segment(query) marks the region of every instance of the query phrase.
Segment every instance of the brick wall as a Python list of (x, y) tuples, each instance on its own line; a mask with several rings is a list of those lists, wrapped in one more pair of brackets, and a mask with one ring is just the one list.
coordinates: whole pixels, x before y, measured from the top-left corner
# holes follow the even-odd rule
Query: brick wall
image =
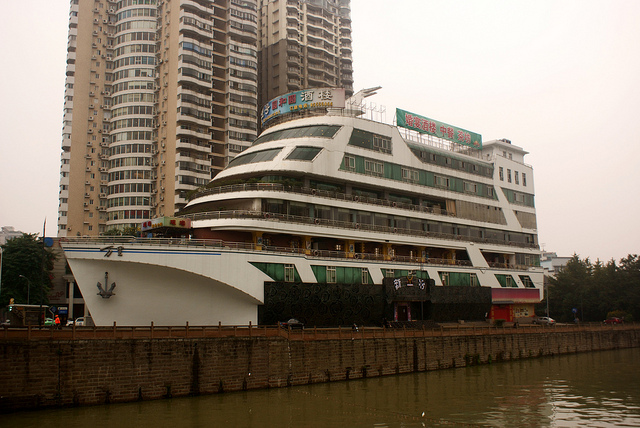
[(44, 341), (9, 340), (0, 342), (0, 412), (52, 406), (86, 405), (154, 399), (334, 381), (457, 367), (560, 354), (624, 348), (640, 346), (640, 329), (588, 331), (442, 337), (292, 341), (281, 338), (252, 337), (248, 338)]

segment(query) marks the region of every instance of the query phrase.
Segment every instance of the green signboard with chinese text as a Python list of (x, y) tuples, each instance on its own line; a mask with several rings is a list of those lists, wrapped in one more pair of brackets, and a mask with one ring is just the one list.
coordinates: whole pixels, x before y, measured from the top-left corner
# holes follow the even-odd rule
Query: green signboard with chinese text
[(478, 149), (482, 149), (482, 135), (441, 122), (408, 112), (401, 109), (396, 109), (397, 126), (434, 136), (460, 144)]

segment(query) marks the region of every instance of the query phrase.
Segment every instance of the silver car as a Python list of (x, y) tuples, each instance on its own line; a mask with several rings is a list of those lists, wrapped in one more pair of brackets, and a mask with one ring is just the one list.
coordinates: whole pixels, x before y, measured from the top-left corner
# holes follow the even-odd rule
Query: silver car
[(549, 317), (539, 317), (533, 320), (534, 325), (535, 324), (546, 325), (554, 325), (556, 322), (553, 318)]

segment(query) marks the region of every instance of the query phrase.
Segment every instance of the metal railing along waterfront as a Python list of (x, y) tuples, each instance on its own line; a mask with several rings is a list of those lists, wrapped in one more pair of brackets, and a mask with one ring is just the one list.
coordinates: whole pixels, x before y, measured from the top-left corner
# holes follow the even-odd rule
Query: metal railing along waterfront
[(0, 331), (0, 340), (8, 341), (15, 340), (45, 340), (70, 341), (79, 340), (125, 340), (138, 339), (142, 340), (163, 339), (270, 338), (305, 341), (409, 338), (526, 334), (617, 331), (628, 330), (640, 330), (640, 323), (628, 323), (620, 325), (604, 325), (600, 323), (558, 324), (551, 326), (538, 325), (500, 326), (469, 324), (448, 324), (433, 328), (410, 328), (360, 327), (356, 329), (352, 327), (290, 329), (276, 325), (260, 326), (247, 325), (243, 326), (191, 326), (187, 323), (183, 326), (117, 326), (114, 322), (114, 326), (88, 327), (40, 328), (36, 327), (3, 327)]

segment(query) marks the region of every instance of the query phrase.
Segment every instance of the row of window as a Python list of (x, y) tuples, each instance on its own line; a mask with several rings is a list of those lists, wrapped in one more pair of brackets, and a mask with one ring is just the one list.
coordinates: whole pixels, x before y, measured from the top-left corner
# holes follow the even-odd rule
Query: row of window
[(116, 133), (112, 135), (112, 142), (126, 141), (131, 140), (146, 140), (151, 141), (153, 134), (151, 131), (127, 131), (129, 132)]
[(213, 30), (213, 26), (189, 16), (186, 16), (181, 18), (182, 22), (186, 25), (192, 26), (197, 28), (201, 30), (207, 31), (209, 32)]
[(156, 49), (155, 44), (132, 44), (134, 45), (129, 45), (117, 48), (114, 51), (114, 56), (118, 57), (122, 55), (134, 53), (155, 53)]
[(398, 230), (422, 235), (429, 234), (438, 234), (451, 239), (489, 240), (498, 243), (514, 243), (528, 245), (535, 243), (535, 235), (497, 229), (470, 226), (462, 224), (430, 220), (414, 217), (409, 217), (401, 215), (391, 215), (376, 212), (333, 207), (331, 206), (289, 201), (278, 199), (265, 199), (263, 202), (262, 211), (290, 216), (298, 219), (302, 218), (327, 220), (351, 225), (356, 224), (363, 228), (370, 227), (382, 231)]
[(389, 137), (354, 128), (348, 144), (384, 153), (391, 154), (392, 152), (392, 147), (391, 138)]
[(133, 68), (131, 69), (121, 70), (113, 73), (114, 80), (119, 80), (132, 77), (154, 77), (155, 74), (154, 69), (150, 68), (149, 69), (141, 68)]
[(117, 3), (117, 9), (122, 9), (122, 8), (134, 5), (156, 5), (158, 1), (154, 0), (122, 0)]
[(123, 184), (112, 185), (108, 187), (109, 195), (112, 195), (122, 193), (147, 193), (147, 194), (151, 192), (151, 184), (139, 183), (129, 183)]
[(109, 162), (109, 167), (112, 168), (124, 167), (137, 166), (151, 166), (151, 157), (126, 157), (122, 158), (114, 159)]
[[(516, 186), (520, 184), (520, 176), (519, 171), (513, 171), (514, 175), (513, 175)], [(507, 168), (506, 179), (507, 183), (512, 183), (512, 170)], [(499, 166), (499, 177), (500, 181), (505, 181), (504, 168)], [(522, 184), (525, 188), (527, 185), (527, 180), (526, 173), (522, 172)]]
[(128, 18), (135, 17), (156, 17), (156, 8), (140, 8), (138, 9), (131, 9), (121, 12), (116, 15), (118, 21)]
[(156, 30), (157, 25), (155, 20), (141, 21), (143, 20), (137, 20), (135, 21), (131, 21), (116, 25), (115, 30), (116, 34), (122, 32), (126, 30), (135, 29), (141, 29)]
[(257, 129), (257, 125), (254, 121), (240, 120), (232, 118), (229, 118), (228, 121), (229, 125), (241, 128), (250, 129), (255, 131)]
[(203, 173), (210, 174), (210, 165), (204, 165), (192, 162), (181, 161), (177, 163), (177, 169), (185, 171), (189, 171), (197, 173)]
[(155, 122), (154, 119), (146, 118), (133, 118), (131, 119), (123, 119), (112, 122), (112, 129), (116, 130), (117, 129), (136, 127), (145, 127), (150, 128), (154, 127)]
[(230, 15), (245, 20), (252, 22), (257, 22), (257, 17), (255, 13), (251, 13), (240, 11), (236, 9), (230, 9)]
[[(235, 131), (228, 131), (227, 134), (229, 138), (235, 140), (240, 141), (244, 141), (249, 143), (253, 141), (255, 138), (255, 134), (239, 132)], [(263, 161), (261, 160), (256, 160), (256, 162)]]
[(490, 166), (456, 158), (432, 151), (428, 146), (420, 145), (409, 143), (409, 146), (413, 153), (424, 163), (428, 163), (452, 169), (465, 171), (471, 174), (479, 175), (490, 178), (493, 176), (493, 168)]
[(109, 155), (115, 155), (133, 153), (151, 153), (151, 144), (121, 144), (123, 145), (111, 146), (109, 149)]
[(150, 212), (147, 210), (119, 210), (121, 211), (108, 212), (108, 220), (110, 221), (130, 219), (150, 219)]
[(115, 60), (113, 63), (114, 68), (119, 68), (124, 66), (133, 65), (155, 65), (156, 61), (155, 57), (149, 56), (130, 56), (132, 57), (127, 57)]
[[(325, 266), (315, 266), (311, 266), (318, 283), (334, 284), (339, 283), (351, 284), (355, 283), (364, 284), (373, 284), (368, 268)], [(294, 282), (301, 281), (294, 264), (288, 264), (280, 265), (264, 263), (253, 264), (273, 278), (275, 281)], [(481, 286), (477, 273), (438, 271), (443, 286), (460, 286), (477, 287)], [(412, 278), (416, 277), (424, 280), (429, 279), (428, 273), (424, 271), (406, 270), (396, 271), (392, 269), (382, 269), (383, 277), (388, 278), (398, 278), (398, 274)], [(496, 278), (502, 287), (517, 287), (517, 283), (511, 275), (495, 274)], [(526, 288), (535, 288), (529, 275), (518, 275)]]
[(209, 178), (203, 178), (188, 176), (179, 175), (176, 177), (178, 183), (181, 184), (193, 186), (203, 186), (207, 184), (210, 180)]
[(269, 133), (258, 138), (253, 144), (253, 146), (270, 141), (297, 138), (309, 137), (326, 138), (333, 138), (341, 126), (333, 125), (315, 125), (313, 126), (306, 126), (286, 129)]
[(232, 115), (244, 116), (254, 118), (254, 120), (257, 116), (257, 113), (252, 109), (242, 108), (234, 106), (230, 105), (232, 106), (229, 106), (229, 113)]
[(126, 206), (144, 206), (148, 207), (150, 203), (150, 198), (147, 196), (127, 196), (125, 197), (121, 197), (110, 199), (109, 198), (107, 208)]
[(210, 70), (212, 67), (212, 63), (213, 62), (204, 60), (192, 55), (182, 55), (181, 58), (182, 62), (186, 64), (191, 64), (204, 69)]
[(229, 93), (229, 101), (242, 104), (257, 105), (257, 101), (255, 97), (247, 96), (240, 95), (235, 93), (231, 93), (230, 95)]
[(151, 170), (122, 170), (124, 171), (109, 172), (109, 181), (112, 182), (122, 180), (151, 180)]
[(212, 57), (212, 51), (209, 49), (202, 47), (190, 42), (182, 42), (181, 45), (182, 49), (186, 51), (191, 51), (209, 58)]
[(132, 41), (156, 41), (155, 32), (132, 32), (122, 35), (115, 38), (115, 44), (119, 44)]
[(246, 47), (239, 46), (234, 44), (230, 44), (229, 47), (230, 52), (231, 52), (248, 55), (250, 56), (257, 57), (257, 50)]
[(178, 113), (184, 115), (196, 118), (196, 119), (210, 121), (211, 117), (210, 113), (197, 109), (186, 107), (179, 107), (178, 109)]
[(125, 103), (141, 103), (139, 102), (154, 103), (155, 101), (155, 97), (153, 93), (132, 93), (130, 94), (125, 94), (113, 97), (112, 100), (112, 105), (117, 105)]
[(230, 76), (252, 81), (257, 82), (257, 75), (256, 73), (244, 70), (239, 70), (234, 68), (229, 70), (229, 74)]
[(237, 66), (250, 68), (256, 70), (257, 68), (257, 63), (256, 61), (241, 59), (233, 57), (230, 57), (229, 60), (230, 64), (233, 65)]
[(179, 99), (183, 102), (193, 104), (200, 107), (204, 107), (207, 108), (211, 106), (211, 100), (209, 99), (205, 99), (189, 94), (179, 94)]
[(155, 111), (154, 107), (145, 105), (134, 105), (136, 106), (131, 106), (116, 108), (111, 111), (111, 117), (114, 118), (125, 115), (154, 115)]
[(495, 199), (493, 186), (486, 184), (473, 182), (457, 177), (450, 177), (441, 175), (437, 175), (429, 171), (419, 170), (387, 162), (383, 162), (376, 160), (355, 155), (345, 154), (342, 168), (348, 171), (369, 175), (427, 186), (441, 188), (447, 190), (472, 194), (486, 198)]
[(257, 93), (257, 88), (255, 85), (239, 83), (238, 82), (230, 81), (228, 86), (232, 89), (243, 92), (253, 93)]

